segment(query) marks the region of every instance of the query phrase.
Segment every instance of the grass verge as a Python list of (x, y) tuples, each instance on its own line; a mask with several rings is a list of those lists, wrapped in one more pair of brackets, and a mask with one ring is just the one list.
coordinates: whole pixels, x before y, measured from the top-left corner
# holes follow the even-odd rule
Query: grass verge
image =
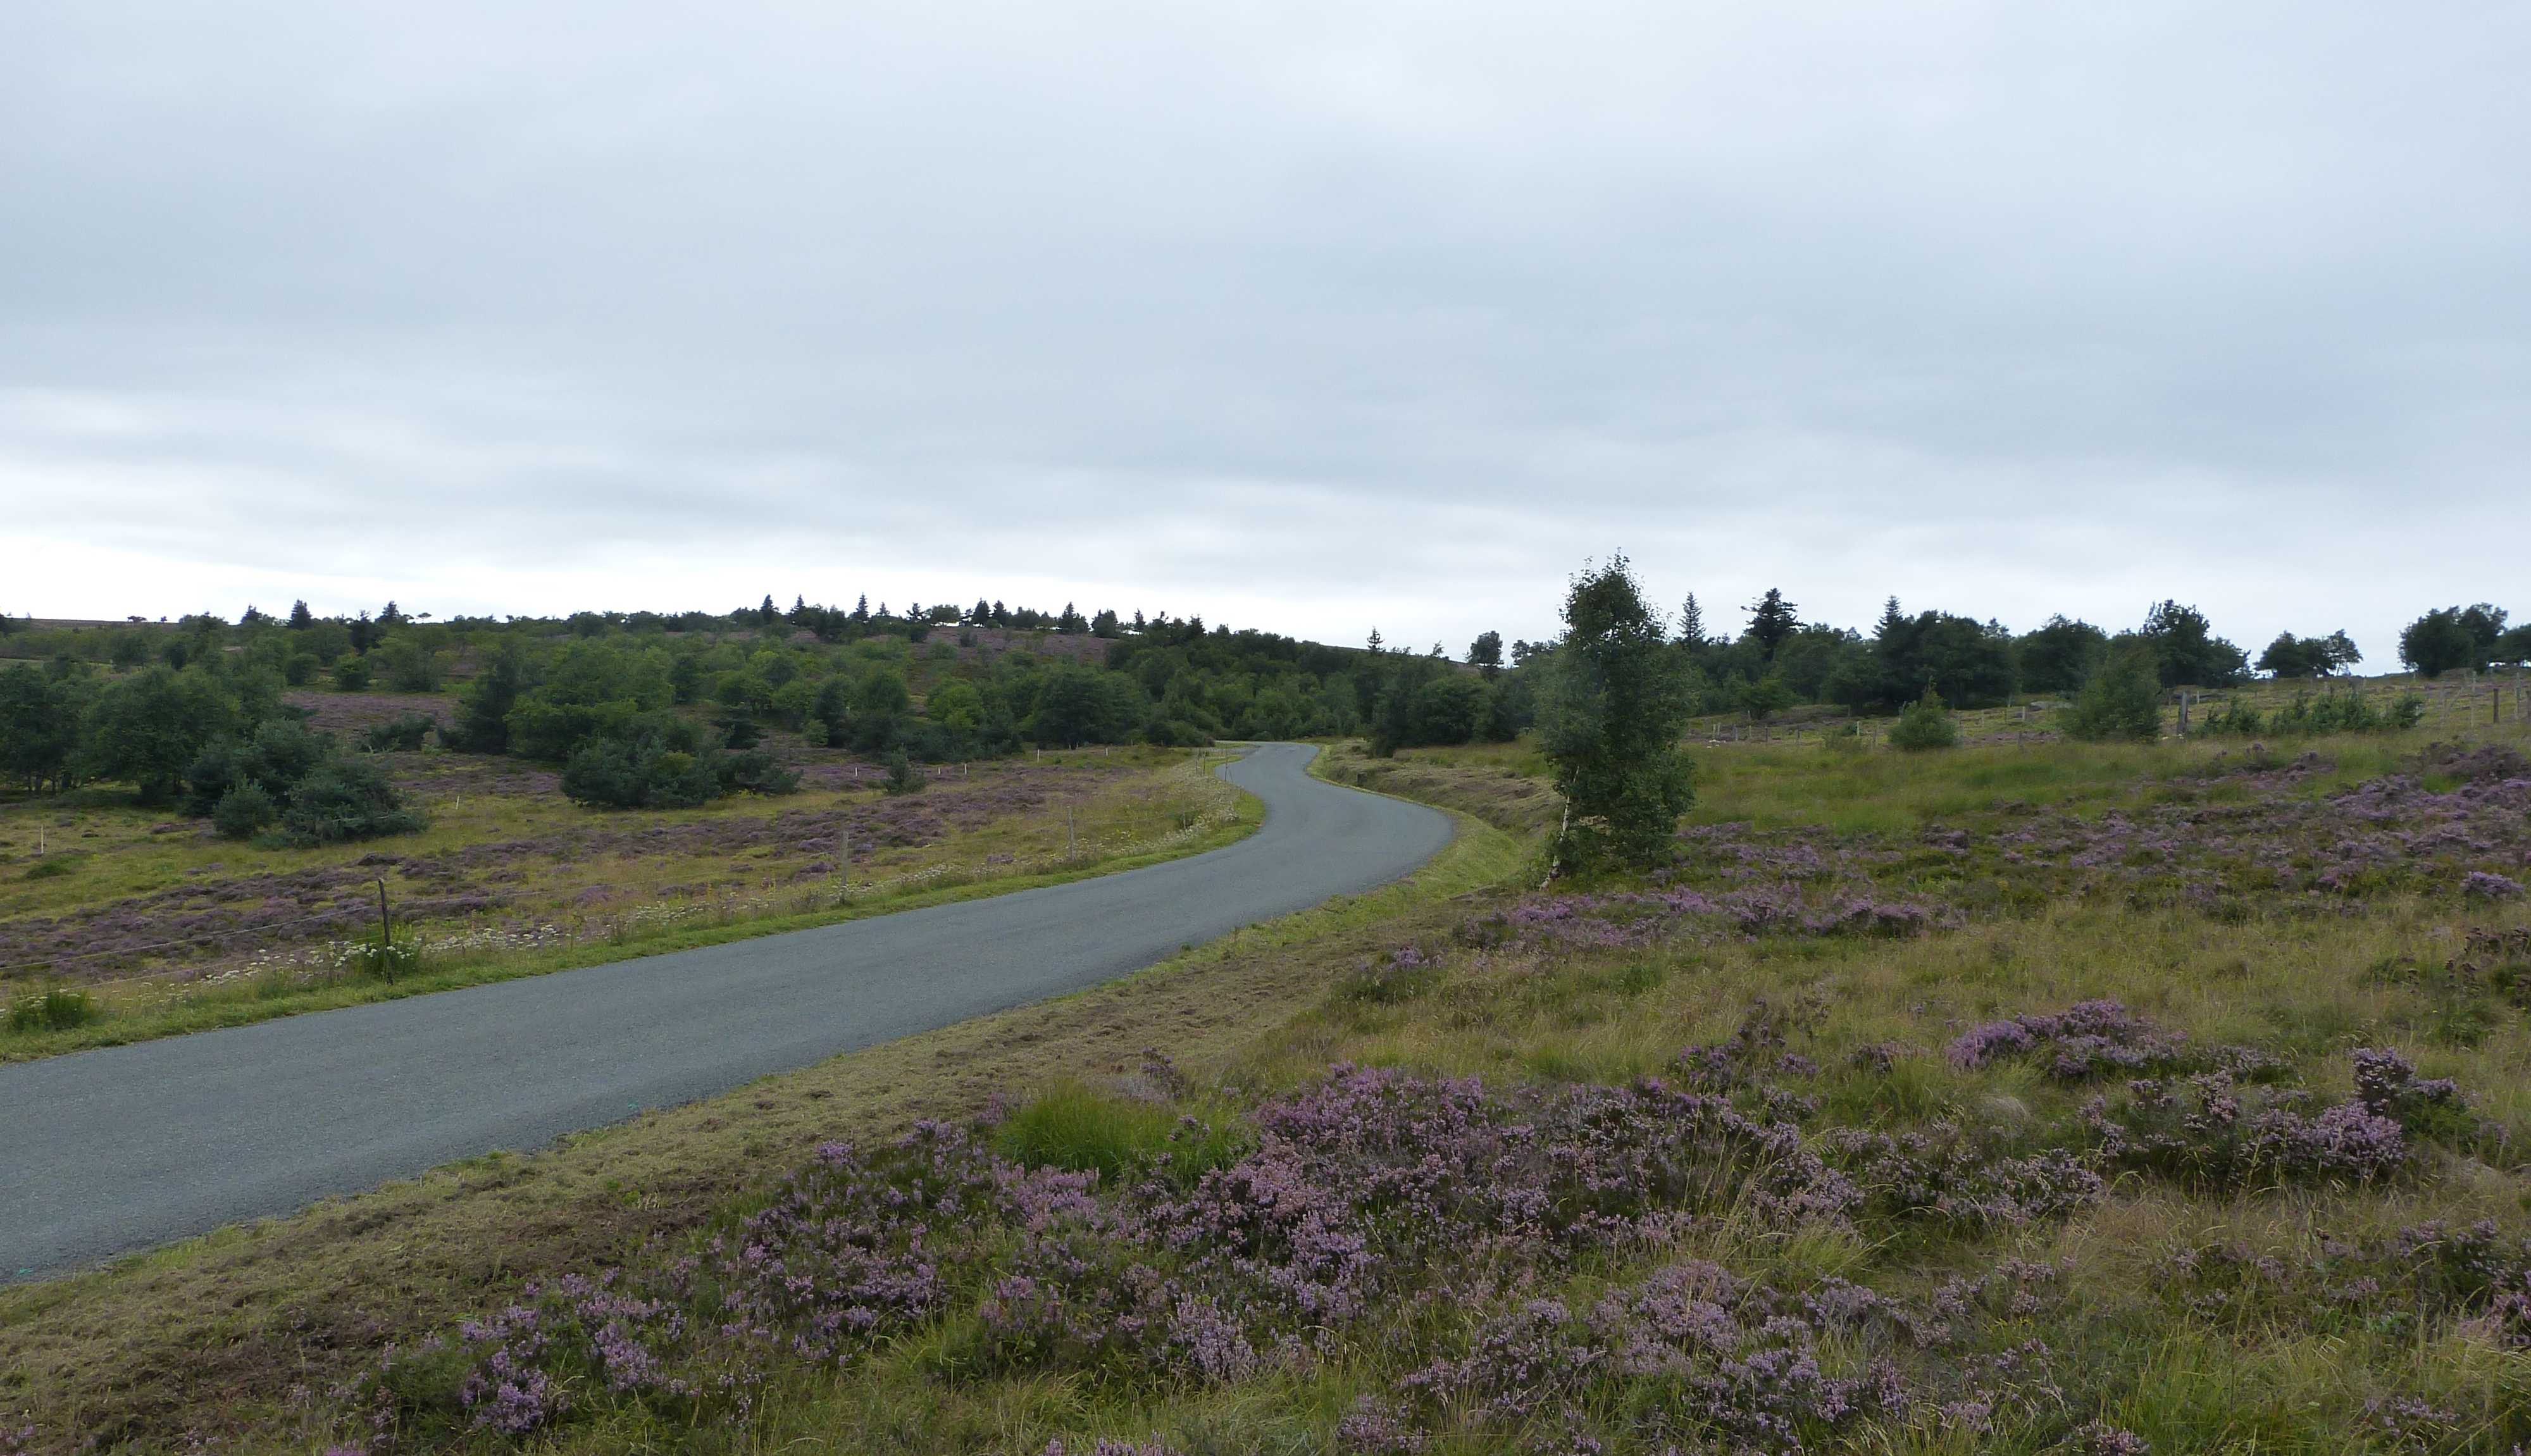
[[(21, 1061), (453, 989), (838, 924), (1112, 874), (1222, 848), (1252, 833), (1263, 820), (1262, 801), (1240, 791), (1225, 823), (1166, 850), (1095, 859), (1050, 871), (967, 879), (938, 874), (914, 887), (855, 896), (817, 908), (724, 916), (714, 923), (617, 927), (610, 938), (515, 949), (422, 956), (421, 969), (387, 980), (346, 972), (309, 982), (283, 969), (191, 992), (176, 1000), (125, 1007), (102, 995), (90, 995), (85, 1020), (12, 1015), (0, 1022), (0, 1063)], [(28, 992), (28, 1000), (64, 993), (50, 988)], [(823, 893), (799, 897), (803, 902), (829, 898)]]

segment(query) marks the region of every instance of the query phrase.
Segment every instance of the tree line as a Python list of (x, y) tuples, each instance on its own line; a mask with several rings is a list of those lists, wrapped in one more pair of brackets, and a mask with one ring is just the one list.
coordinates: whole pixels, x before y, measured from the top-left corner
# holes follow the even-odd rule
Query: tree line
[[(510, 756), (559, 767), (572, 797), (603, 807), (675, 807), (741, 792), (786, 793), (797, 777), (760, 744), (768, 728), (885, 760), (951, 761), (1049, 746), (1364, 735), (1376, 750), (1507, 740), (1540, 723), (1540, 694), (1559, 644), (1480, 636), (1460, 658), (1392, 649), (1375, 630), (1358, 649), (1158, 614), (1015, 608), (982, 597), (972, 606), (776, 605), (772, 595), (728, 613), (578, 612), (563, 618), (426, 618), (398, 607), (321, 618), (300, 602), (280, 619), (250, 607), (235, 623), (205, 612), (167, 625), (19, 631), (8, 649), (28, 660), (0, 674), (0, 774), (37, 793), (99, 780), (128, 782), (144, 802), (218, 808), (195, 782), (223, 783), (211, 759), (248, 754), (271, 723), (297, 724), (285, 691), (435, 693), (457, 687), (453, 712), (382, 726), (330, 755), (437, 742), (450, 751)], [(1715, 633), (1692, 594), (1673, 620), (1646, 608), (1682, 711), (1770, 714), (1804, 701), (1885, 715), (1928, 702), (1977, 708), (2036, 695), (2074, 700), (2069, 724), (2089, 737), (2142, 731), (2170, 688), (2231, 686), (2256, 673), (2310, 680), (2347, 671), (2363, 658), (2344, 631), (2277, 637), (2254, 661), (2193, 606), (2166, 599), (2120, 632), (2057, 615), (2029, 632), (1889, 600), (1869, 633), (1807, 621), (1779, 588), (1749, 604), (1737, 633)], [(2426, 612), (2401, 635), (2402, 660), (2427, 673), (2531, 657), (2531, 633), (2484, 603)], [(230, 774), (246, 795), (231, 818), (280, 833), (299, 785), (266, 766)], [(268, 761), (299, 763), (307, 751), (295, 747)], [(391, 806), (363, 822), (393, 822)]]

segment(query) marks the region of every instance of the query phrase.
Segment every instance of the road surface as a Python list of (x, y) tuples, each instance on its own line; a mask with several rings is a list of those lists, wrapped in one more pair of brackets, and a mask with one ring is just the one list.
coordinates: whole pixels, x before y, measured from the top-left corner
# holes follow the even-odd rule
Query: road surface
[(0, 1082), (0, 1281), (39, 1277), (248, 1219), (278, 1214), (490, 1149), (533, 1149), (564, 1134), (720, 1092), (763, 1075), (1107, 980), (1242, 926), (1394, 880), (1426, 862), (1452, 833), (1444, 814), (1308, 777), (1309, 747), (1269, 744), (1223, 768), (1224, 776), (1263, 799), (1267, 816), (1259, 831), (1221, 850), (1109, 876), (537, 977), (1, 1067)]

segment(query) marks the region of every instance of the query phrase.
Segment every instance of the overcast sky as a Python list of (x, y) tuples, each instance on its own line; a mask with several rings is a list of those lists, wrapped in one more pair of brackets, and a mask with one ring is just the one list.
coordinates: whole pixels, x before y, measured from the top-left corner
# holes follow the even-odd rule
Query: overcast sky
[(2489, 597), (2530, 614), (2531, 8), (2507, 4), (2040, 5), (1159, 4), (297, 4), (17, 0), (0, 42), (0, 610), (43, 616), (363, 607), (510, 613), (853, 598), (1113, 604), (1348, 642), (1547, 636), (1569, 572), (1621, 548), (1666, 605), (1695, 589), (1715, 624), (1773, 584), (1814, 619), (1867, 625), (1885, 595), (2029, 628), (2055, 611), (2130, 626), (2161, 596), (2194, 601), (2252, 651), (2278, 631), (2351, 630), (2377, 666), (2420, 608)]

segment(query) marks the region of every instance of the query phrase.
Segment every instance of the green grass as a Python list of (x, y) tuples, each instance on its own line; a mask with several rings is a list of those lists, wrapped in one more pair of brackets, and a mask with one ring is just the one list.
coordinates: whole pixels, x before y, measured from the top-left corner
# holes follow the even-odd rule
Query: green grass
[(1014, 1110), (996, 1132), (995, 1145), (1008, 1156), (1026, 1163), (1099, 1174), (1108, 1185), (1159, 1173), (1185, 1185), (1234, 1160), (1250, 1144), (1236, 1120), (1225, 1116), (1198, 1117), (1172, 1102), (1102, 1092), (1075, 1079), (1060, 1079)]
[[(1688, 820), (1693, 823), (1749, 822), (1761, 828), (1821, 827), (1839, 833), (1906, 834), (1938, 821), (1990, 812), (2008, 802), (2085, 813), (2189, 799), (2209, 792), (2190, 781), (2222, 760), (2240, 762), (2248, 746), (2238, 741), (2192, 739), (2149, 745), (2109, 744), (1977, 745), (1922, 754), (1843, 749), (1815, 742), (1743, 746), (1695, 754), (1697, 797)], [(2404, 734), (2342, 736), (2296, 745), (2325, 755), (2333, 766), (2306, 779), (2301, 791), (2315, 797), (2391, 771), (2434, 736), (2419, 730)]]

